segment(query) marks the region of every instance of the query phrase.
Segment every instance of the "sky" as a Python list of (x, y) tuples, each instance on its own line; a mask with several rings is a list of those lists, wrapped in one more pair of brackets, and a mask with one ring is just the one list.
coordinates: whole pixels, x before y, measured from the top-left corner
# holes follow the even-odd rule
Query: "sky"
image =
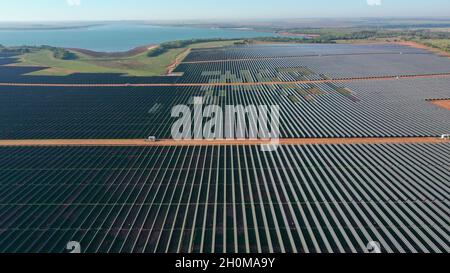
[(279, 19), (302, 18), (349, 17), (450, 17), (450, 0), (444, 0), (176, 0), (175, 0), (0, 0), (0, 21), (91, 21), (114, 20), (187, 20), (198, 19), (202, 20), (217, 19)]

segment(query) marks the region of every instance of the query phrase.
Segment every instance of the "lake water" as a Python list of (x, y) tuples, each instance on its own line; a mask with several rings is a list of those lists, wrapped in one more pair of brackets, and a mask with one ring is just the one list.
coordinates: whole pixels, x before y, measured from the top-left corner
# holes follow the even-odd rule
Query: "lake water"
[(250, 30), (207, 28), (181, 27), (156, 26), (137, 24), (112, 24), (108, 25), (94, 26), (83, 28), (48, 30), (35, 30), (31, 29), (27, 30), (0, 30), (0, 44), (7, 46), (34, 45), (48, 45), (58, 47), (83, 48), (98, 51), (111, 52), (122, 51), (126, 51), (133, 48), (144, 45), (156, 44), (167, 41), (203, 38), (249, 38), (269, 36), (277, 36), (273, 33), (259, 32)]

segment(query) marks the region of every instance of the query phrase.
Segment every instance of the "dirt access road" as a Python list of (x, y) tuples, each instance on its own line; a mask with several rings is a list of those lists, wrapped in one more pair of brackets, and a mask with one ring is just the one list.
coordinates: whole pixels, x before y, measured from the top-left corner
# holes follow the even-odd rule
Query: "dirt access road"
[[(0, 147), (10, 147), (25, 146), (34, 147), (71, 146), (75, 147), (92, 146), (158, 146), (162, 147), (169, 146), (241, 146), (264, 145), (274, 144), (265, 140), (188, 140), (178, 141), (170, 139), (162, 140), (151, 142), (141, 139), (101, 139), (71, 140), (56, 139), (54, 140), (0, 140)], [(400, 137), (398, 138), (311, 138), (289, 139), (279, 139), (279, 145), (309, 145), (332, 144), (395, 144), (418, 143), (450, 143), (450, 140), (442, 140), (437, 137), (416, 137), (404, 138)]]

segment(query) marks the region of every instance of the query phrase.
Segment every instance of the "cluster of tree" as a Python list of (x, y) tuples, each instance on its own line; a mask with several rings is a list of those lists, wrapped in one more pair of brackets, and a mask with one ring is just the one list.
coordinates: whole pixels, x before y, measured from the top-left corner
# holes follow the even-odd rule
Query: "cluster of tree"
[(148, 52), (147, 56), (150, 57), (156, 57), (167, 52), (168, 51), (172, 49), (184, 48), (185, 47), (193, 44), (202, 43), (221, 41), (228, 41), (232, 39), (192, 39), (190, 40), (172, 41), (163, 43), (154, 49)]
[(322, 39), (318, 37), (319, 38), (303, 38), (283, 37), (261, 37), (257, 38), (247, 39), (241, 42), (237, 42), (234, 44), (250, 44), (258, 42), (273, 43), (335, 43), (335, 41), (334, 40)]
[(33, 47), (24, 46), (18, 47), (6, 47), (2, 45), (0, 45), (0, 52), (7, 53), (19, 54), (23, 54), (32, 52), (33, 48)]
[(386, 38), (390, 38), (397, 37), (399, 33), (389, 31), (369, 30), (362, 30), (360, 31), (356, 31), (348, 33), (340, 34), (333, 34), (333, 33), (320, 36), (319, 40), (320, 39), (328, 41), (335, 40), (358, 40), (365, 39)]
[(425, 29), (421, 29), (423, 30), (415, 30), (407, 31), (407, 32), (403, 34), (414, 39), (450, 39), (450, 32), (436, 31), (432, 31)]
[(6, 47), (2, 45), (0, 45), (0, 52), (18, 54), (18, 55), (35, 52), (39, 50), (48, 50), (52, 52), (54, 57), (58, 59), (65, 60), (73, 60), (78, 58), (78, 56), (74, 53), (62, 48), (47, 46), (46, 45), (37, 47), (38, 46), (22, 46)]
[(426, 41), (422, 41), (423, 44), (430, 47), (442, 50), (449, 52), (450, 52), (450, 44), (436, 44), (429, 42)]
[(50, 47), (49, 50), (51, 50), (53, 53), (54, 58), (64, 60), (74, 60), (78, 58), (78, 56), (74, 53), (63, 48)]
[(428, 29), (404, 29), (400, 30), (396, 29), (377, 28), (359, 29), (335, 29), (329, 28), (331, 29), (294, 29), (287, 31), (283, 29), (283, 32), (291, 33), (297, 35), (303, 34), (310, 35), (309, 37), (291, 37), (287, 36), (269, 37), (263, 37), (244, 40), (245, 41), (234, 43), (237, 44), (249, 44), (257, 42), (263, 42), (302, 43), (335, 43), (339, 40), (355, 40), (378, 39), (387, 39), (410, 40), (418, 41), (428, 46), (437, 48), (448, 51), (450, 52), (450, 46), (446, 43), (439, 43), (429, 42), (426, 40), (441, 40), (450, 39), (450, 32), (432, 30)]
[(262, 37), (245, 40), (241, 43), (247, 44), (259, 41), (262, 42), (271, 42), (294, 43), (336, 43), (337, 40), (357, 40), (361, 39), (384, 38), (390, 38), (397, 37), (399, 33), (390, 32), (386, 31), (368, 30), (350, 31), (320, 31), (316, 32), (312, 31), (293, 30), (288, 33), (297, 34), (314, 34), (318, 36), (300, 37), (279, 36), (273, 37)]
[(314, 34), (319, 36), (308, 39), (304, 39), (304, 42), (315, 43), (329, 43), (338, 40), (361, 40), (366, 39), (389, 38), (394, 38), (399, 37), (406, 40), (411, 39), (450, 39), (450, 32), (444, 32), (432, 31), (428, 29), (405, 29), (399, 30), (395, 29), (377, 28), (358, 29), (352, 28), (347, 29), (345, 28), (341, 29), (337, 28), (335, 29), (329, 28), (327, 29), (292, 29), (285, 32), (296, 34)]

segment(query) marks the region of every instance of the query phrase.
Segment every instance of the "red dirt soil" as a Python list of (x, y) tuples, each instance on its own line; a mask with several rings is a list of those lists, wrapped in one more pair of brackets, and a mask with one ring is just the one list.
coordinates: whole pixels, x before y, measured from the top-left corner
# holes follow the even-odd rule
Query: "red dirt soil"
[(448, 100), (432, 100), (431, 102), (436, 105), (440, 107), (444, 108), (448, 110), (450, 110), (450, 99)]
[[(169, 146), (239, 146), (266, 145), (275, 144), (264, 140), (186, 140), (178, 141), (170, 139), (151, 142), (141, 139), (105, 139), (69, 140), (56, 139), (58, 140), (0, 140), (0, 147), (19, 146), (162, 146), (160, 147)], [(278, 145), (309, 145), (332, 144), (394, 144), (417, 143), (450, 143), (450, 141), (432, 137), (417, 137), (403, 138), (398, 138), (314, 138), (292, 139), (280, 139)]]
[(415, 48), (427, 50), (433, 53), (435, 53), (442, 56), (449, 57), (450, 57), (450, 53), (439, 49), (438, 48), (434, 48), (418, 43), (410, 41), (405, 41), (403, 42), (395, 42), (395, 44), (404, 45), (402, 46), (407, 46)]
[(172, 64), (170, 64), (167, 68), (166, 74), (168, 75), (172, 74), (175, 69), (181, 64), (183, 60), (191, 50), (189, 47), (188, 49), (187, 49), (181, 53), (179, 55)]

